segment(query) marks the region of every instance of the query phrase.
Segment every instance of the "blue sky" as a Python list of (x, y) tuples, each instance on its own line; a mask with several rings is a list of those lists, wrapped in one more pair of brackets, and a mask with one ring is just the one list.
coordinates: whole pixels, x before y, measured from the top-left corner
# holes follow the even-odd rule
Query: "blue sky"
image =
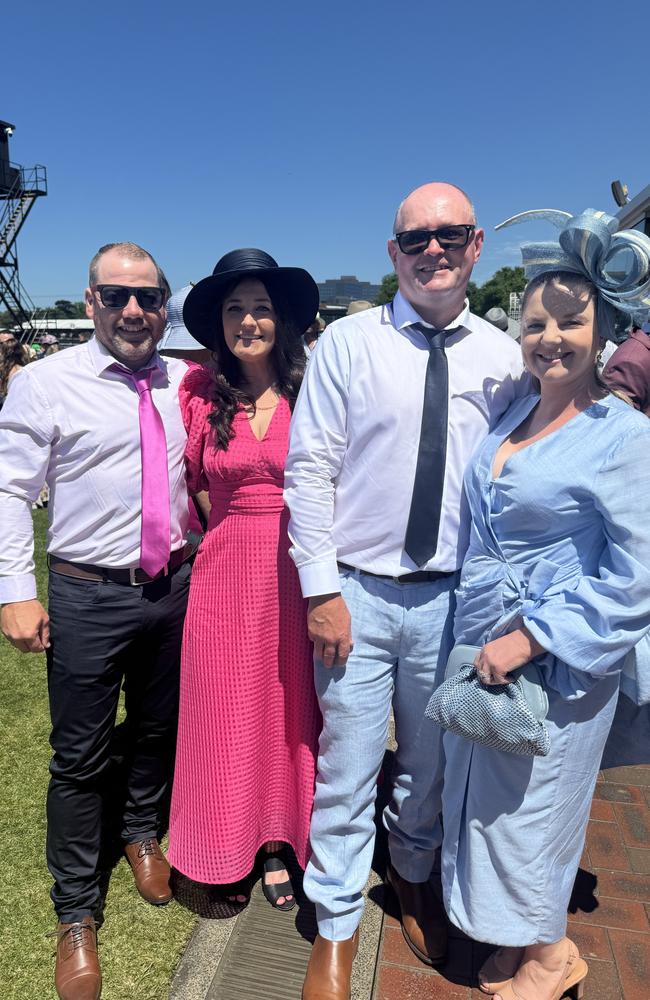
[(615, 209), (608, 185), (615, 177), (625, 180), (633, 195), (650, 182), (650, 75), (647, 52), (650, 17), (647, 0), (506, 2), (447, 4), (357, 0), (203, 3), (46, 3), (39, 0), (28, 5), (4, 3), (0, 117), (17, 125), (10, 147), (12, 159), (24, 165), (46, 164), (50, 194), (36, 205), (19, 239), (20, 278), (37, 304), (82, 296), (88, 260), (101, 244), (129, 238), (154, 252), (175, 288), (208, 274), (224, 251), (253, 244), (271, 252), (281, 264), (306, 266), (319, 281), (345, 273), (376, 282), (390, 269), (385, 247), (397, 203), (412, 188), (430, 179), (452, 180), (470, 192), (489, 237), (474, 277), (482, 282), (500, 266), (516, 264), (519, 239), (552, 238), (552, 231), (539, 224), (493, 233), (491, 227), (514, 212), (538, 207)]

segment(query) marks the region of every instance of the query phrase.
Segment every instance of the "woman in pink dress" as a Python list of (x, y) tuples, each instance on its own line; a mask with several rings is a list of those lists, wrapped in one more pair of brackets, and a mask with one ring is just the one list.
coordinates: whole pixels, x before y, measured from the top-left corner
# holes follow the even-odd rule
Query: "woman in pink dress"
[(189, 489), (205, 507), (208, 526), (194, 565), (183, 643), (177, 757), (170, 818), (169, 860), (180, 872), (197, 882), (230, 886), (230, 900), (247, 901), (248, 879), (260, 848), (264, 853), (263, 892), (274, 907), (290, 910), (296, 903), (282, 851), (289, 844), (303, 869), (309, 856), (309, 835), (320, 719), (313, 687), (312, 653), (297, 573), (289, 556), (288, 515), (283, 499), (284, 472), (291, 412), (306, 363), (300, 337), (318, 311), (318, 288), (308, 272), (297, 268), (281, 268), (263, 250), (233, 250), (188, 294), (182, 315), (191, 335), (215, 353), (219, 375), (198, 366), (191, 368), (180, 387), (181, 405), (188, 434), (186, 457)]

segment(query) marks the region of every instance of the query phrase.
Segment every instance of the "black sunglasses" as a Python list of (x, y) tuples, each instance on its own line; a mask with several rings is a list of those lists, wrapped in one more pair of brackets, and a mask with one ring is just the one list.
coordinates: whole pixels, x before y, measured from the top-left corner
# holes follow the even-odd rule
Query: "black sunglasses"
[(408, 255), (414, 255), (427, 249), (432, 239), (436, 240), (442, 250), (451, 250), (463, 248), (468, 244), (471, 235), (476, 228), (474, 224), (468, 224), (446, 226), (436, 230), (420, 229), (414, 229), (395, 234), (394, 238), (398, 245), (401, 252)]
[(94, 286), (91, 290), (99, 292), (100, 300), (105, 307), (112, 308), (124, 308), (132, 296), (135, 296), (139, 306), (143, 311), (158, 311), (164, 303), (165, 290), (159, 287), (137, 287), (120, 285), (102, 284)]

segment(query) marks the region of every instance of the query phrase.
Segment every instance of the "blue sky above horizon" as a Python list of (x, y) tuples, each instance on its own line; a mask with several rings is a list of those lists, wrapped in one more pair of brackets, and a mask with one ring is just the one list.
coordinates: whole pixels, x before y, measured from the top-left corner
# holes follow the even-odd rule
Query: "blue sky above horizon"
[(609, 187), (614, 178), (627, 182), (632, 196), (650, 183), (649, 71), (645, 54), (650, 23), (647, 0), (594, 1), (590, 4), (499, 2), (448, 6), (363, 0), (351, 2), (210, 4), (204, 2), (137, 4), (118, 1), (102, 7), (63, 0), (55, 5), (36, 0), (27, 9), (5, 4), (0, 22), (4, 37), (0, 117), (17, 125), (10, 147), (13, 162), (47, 165), (50, 193), (35, 206), (19, 238), (20, 278), (37, 305), (82, 297), (88, 260), (101, 244), (127, 238), (143, 244), (160, 260), (174, 289), (207, 275), (221, 255), (236, 246), (260, 246), (284, 264), (304, 266), (320, 281), (347, 273), (375, 282), (391, 269), (385, 250), (396, 206), (409, 190), (431, 179), (450, 180), (469, 191), (488, 239), (474, 276), (480, 284), (501, 266), (519, 264), (519, 242), (553, 235), (543, 223), (492, 233), (493, 225), (516, 212), (539, 207), (616, 210)]

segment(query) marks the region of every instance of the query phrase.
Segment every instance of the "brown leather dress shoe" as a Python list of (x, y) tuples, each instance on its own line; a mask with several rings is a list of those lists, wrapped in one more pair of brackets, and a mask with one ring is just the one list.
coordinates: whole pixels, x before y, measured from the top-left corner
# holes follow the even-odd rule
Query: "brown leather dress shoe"
[(425, 964), (434, 966), (445, 963), (447, 948), (447, 921), (444, 909), (429, 883), (411, 883), (401, 877), (390, 864), (386, 873), (386, 881), (391, 887), (397, 897), (400, 907), (402, 932), (407, 944), (416, 956)]
[(98, 1000), (101, 993), (101, 975), (97, 952), (97, 941), (96, 924), (93, 918), (89, 916), (79, 922), (58, 924), (57, 929), (51, 936), (58, 938), (56, 959), (55, 986), (60, 1000)]
[(141, 896), (150, 904), (159, 906), (167, 904), (172, 898), (172, 893), (170, 887), (170, 867), (160, 848), (158, 841), (154, 838), (148, 838), (142, 841), (131, 844), (125, 845), (125, 854), (133, 871), (137, 889)]
[(358, 947), (359, 933), (357, 929), (352, 937), (342, 941), (334, 942), (317, 935), (312, 950), (302, 991), (302, 1000), (350, 1000), (350, 985), (352, 966)]

